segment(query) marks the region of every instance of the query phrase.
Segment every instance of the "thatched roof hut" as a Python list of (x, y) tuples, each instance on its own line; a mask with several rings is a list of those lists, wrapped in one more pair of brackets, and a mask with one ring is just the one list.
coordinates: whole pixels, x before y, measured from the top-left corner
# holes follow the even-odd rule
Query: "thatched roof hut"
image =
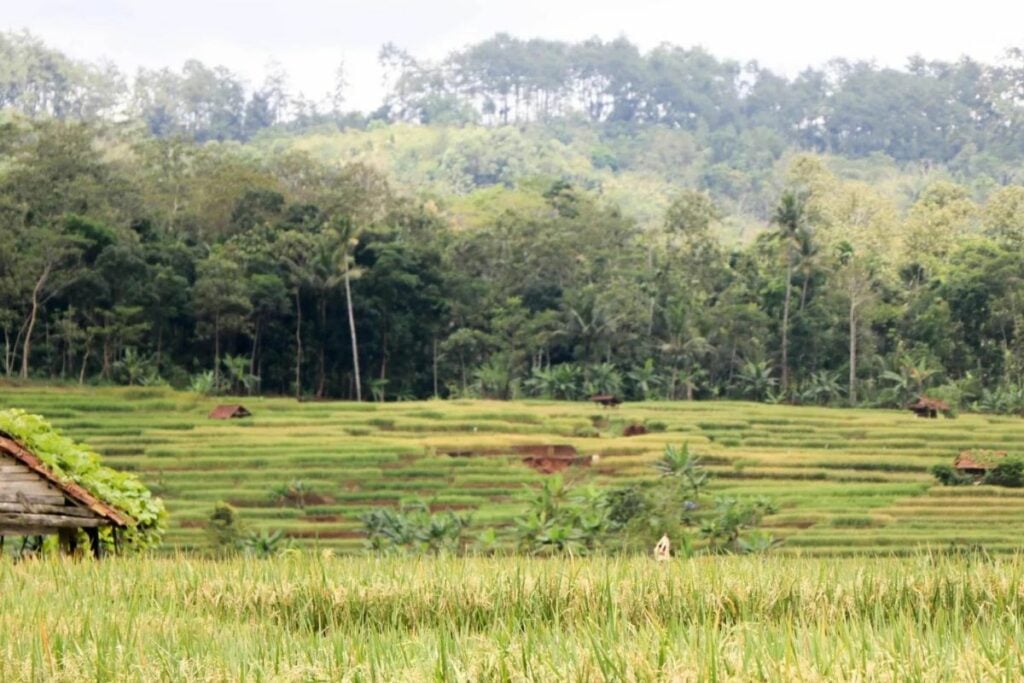
[(940, 413), (944, 414), (949, 412), (950, 408), (946, 402), (939, 399), (929, 398), (922, 395), (916, 403), (909, 405), (908, 409), (915, 413), (918, 417), (929, 418), (937, 418)]
[(236, 419), (249, 417), (252, 415), (250, 411), (240, 404), (222, 404), (213, 409), (208, 415), (209, 419)]
[(962, 474), (979, 477), (985, 475), (1003, 461), (1008, 454), (1004, 451), (962, 451), (954, 461), (954, 468)]
[(100, 547), (98, 529), (102, 527), (127, 528), (133, 521), (76, 484), (61, 480), (46, 465), (43, 461), (7, 433), (0, 432), (0, 538), (7, 536), (29, 536), (58, 534), (67, 549), (74, 550), (76, 531), (83, 530), (89, 538), (94, 554), (98, 555)]

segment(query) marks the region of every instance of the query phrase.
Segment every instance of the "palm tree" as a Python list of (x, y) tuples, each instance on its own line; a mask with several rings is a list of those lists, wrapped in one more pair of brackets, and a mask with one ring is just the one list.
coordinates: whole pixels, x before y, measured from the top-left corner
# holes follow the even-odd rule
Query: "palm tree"
[(794, 252), (799, 249), (804, 238), (806, 213), (804, 199), (794, 192), (788, 191), (783, 194), (771, 222), (779, 228), (775, 236), (783, 245), (786, 258), (786, 283), (783, 313), (781, 349), (781, 387), (784, 394), (789, 390), (788, 339), (792, 293), (792, 279), (795, 263)]
[(338, 248), (336, 252), (336, 263), (341, 269), (341, 275), (344, 286), (346, 298), (346, 307), (351, 343), (356, 400), (361, 402), (361, 385), (359, 355), (351, 285), (351, 280), (359, 276), (360, 272), (354, 265), (354, 252), (359, 240), (358, 230), (351, 219), (345, 217), (333, 221), (332, 229), (338, 244)]
[(281, 257), (289, 274), (289, 280), (295, 300), (296, 318), (295, 337), (296, 341), (295, 384), (296, 400), (301, 399), (301, 375), (303, 350), (301, 293), (303, 286), (312, 279), (312, 267), (310, 263), (310, 254), (312, 246), (308, 235), (296, 231), (292, 231), (285, 234), (282, 238)]

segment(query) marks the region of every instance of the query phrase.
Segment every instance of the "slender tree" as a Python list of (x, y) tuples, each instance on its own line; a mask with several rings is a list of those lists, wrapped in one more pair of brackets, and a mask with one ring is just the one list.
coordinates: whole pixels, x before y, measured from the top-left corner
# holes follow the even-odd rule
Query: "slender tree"
[(787, 393), (789, 389), (790, 372), (789, 361), (789, 337), (793, 276), (796, 260), (795, 255), (800, 246), (802, 231), (806, 231), (805, 218), (805, 207), (803, 198), (795, 192), (785, 192), (782, 197), (773, 217), (773, 223), (777, 228), (776, 237), (782, 245), (786, 267), (785, 290), (781, 336), (781, 386), (783, 393)]

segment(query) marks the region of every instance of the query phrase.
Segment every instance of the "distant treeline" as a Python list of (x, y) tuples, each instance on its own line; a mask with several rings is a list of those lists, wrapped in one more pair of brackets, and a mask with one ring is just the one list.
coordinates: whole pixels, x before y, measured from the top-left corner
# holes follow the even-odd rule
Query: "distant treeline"
[(324, 97), (314, 100), (289, 92), (286, 73), (272, 70), (263, 83), (251, 87), (230, 70), (189, 60), (180, 71), (142, 69), (130, 79), (111, 65), (77, 62), (26, 34), (0, 34), (0, 108), (11, 107), (32, 116), (47, 115), (74, 119), (123, 118), (140, 121), (156, 136), (187, 135), (196, 140), (243, 140), (275, 124), (299, 127), (325, 123), (361, 127), (374, 120), (393, 122), (505, 124), (566, 118), (610, 125), (657, 124), (696, 132), (720, 158), (729, 158), (752, 145), (786, 146), (847, 156), (886, 155), (896, 160), (968, 164), (977, 171), (1024, 155), (1024, 53), (1014, 48), (998, 66), (965, 58), (953, 63), (910, 58), (905, 69), (881, 68), (870, 63), (836, 60), (790, 79), (757, 65), (718, 59), (703, 50), (664, 45), (644, 53), (626, 39), (572, 43), (537, 39), (523, 40), (502, 34), (458, 51), (438, 63), (425, 62), (390, 44), (379, 53), (390, 85), (380, 109), (365, 115), (344, 112), (344, 71), (340, 66), (336, 82), (324, 85)]
[(960, 185), (934, 181), (906, 209), (867, 183), (837, 177), (814, 155), (794, 158), (765, 230), (747, 245), (726, 246), (716, 238), (722, 211), (705, 192), (680, 188), (657, 225), (642, 227), (601, 196), (563, 181), (523, 185), (493, 197), (503, 207), (467, 228), (454, 224), (442, 201), (405, 197), (371, 166), (326, 164), (304, 153), (150, 137), (95, 124), (19, 119), (0, 126), (0, 370), (9, 377), (134, 384), (167, 382), (200, 390), (387, 399), (440, 396), (584, 398), (602, 392), (638, 399), (734, 397), (805, 402), (899, 405), (923, 393), (992, 410), (1024, 411), (1024, 186), (999, 188), (981, 205)]

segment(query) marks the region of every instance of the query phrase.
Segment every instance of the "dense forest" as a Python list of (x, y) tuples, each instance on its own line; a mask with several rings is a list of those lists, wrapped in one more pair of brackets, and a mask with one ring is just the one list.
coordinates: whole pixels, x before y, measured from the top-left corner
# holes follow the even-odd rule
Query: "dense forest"
[(1024, 412), (1023, 290), (1024, 244), (1024, 54), (1012, 50), (1000, 65), (911, 61), (905, 71), (837, 61), (790, 79), (673, 45), (643, 53), (626, 40), (565, 43), (498, 36), (429, 64), (389, 45), (380, 52), (390, 82), (385, 103), (369, 114), (344, 110), (344, 72), (318, 102), (288, 92), (287, 75), (277, 70), (253, 87), (227, 69), (190, 61), (180, 70), (140, 71), (130, 79), (112, 66), (76, 61), (24, 34), (0, 34), (0, 348), (5, 376), (82, 382), (169, 383), (199, 390), (387, 400), (431, 396), (583, 398), (592, 393), (685, 399), (731, 396), (773, 401), (897, 405), (923, 393), (988, 410)]

